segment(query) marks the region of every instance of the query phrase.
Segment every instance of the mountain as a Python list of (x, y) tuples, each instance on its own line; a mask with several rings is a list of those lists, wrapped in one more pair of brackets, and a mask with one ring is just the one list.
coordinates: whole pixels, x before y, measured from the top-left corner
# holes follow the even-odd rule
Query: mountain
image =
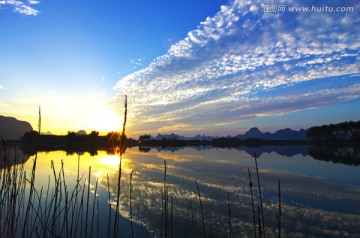
[(273, 140), (306, 140), (307, 138), (307, 132), (308, 130), (301, 129), (300, 131), (293, 130), (289, 128), (285, 128), (277, 131), (273, 134), (272, 134), (270, 138)]
[(155, 140), (193, 140), (206, 141), (210, 141), (217, 137), (212, 137), (214, 136), (197, 135), (192, 137), (188, 137), (182, 136), (172, 133), (173, 134), (158, 134), (157, 136), (153, 137), (151, 135), (150, 139)]
[(277, 131), (274, 133), (270, 133), (268, 132), (264, 133), (260, 131), (257, 127), (253, 127), (243, 135), (239, 134), (233, 138), (242, 139), (252, 139), (273, 140), (306, 140), (307, 138), (307, 130), (302, 129), (299, 131), (293, 130), (289, 128), (282, 129)]
[[(298, 131), (287, 128), (279, 130), (274, 133), (270, 133), (268, 132), (264, 133), (259, 129), (257, 127), (253, 127), (243, 135), (240, 134), (236, 136), (227, 136), (226, 139), (242, 139), (240, 140), (249, 139), (274, 140), (307, 140), (307, 130), (302, 129)], [(201, 135), (197, 135), (192, 137), (187, 137), (179, 135), (173, 133), (171, 134), (159, 134), (154, 137), (153, 136), (149, 136), (151, 140), (188, 140), (209, 141), (219, 138), (219, 137)]]
[(11, 117), (8, 117), (0, 116), (0, 134), (3, 136), (4, 140), (19, 140), (21, 136), (23, 136), (25, 132), (34, 130), (33, 129), (29, 122), (24, 121), (20, 121), (15, 118)]

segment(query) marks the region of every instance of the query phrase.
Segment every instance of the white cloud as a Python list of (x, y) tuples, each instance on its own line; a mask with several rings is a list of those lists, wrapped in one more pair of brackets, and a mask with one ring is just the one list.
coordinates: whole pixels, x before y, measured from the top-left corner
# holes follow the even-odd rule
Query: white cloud
[[(359, 55), (360, 45), (360, 16), (355, 13), (348, 17), (352, 13), (341, 14), (315, 13), (317, 14), (286, 12), (279, 14), (260, 12), (262, 1), (254, 2), (234, 1), (227, 6), (223, 6), (215, 16), (206, 18), (194, 31), (189, 32), (186, 38), (171, 46), (167, 54), (157, 58), (147, 67), (121, 79), (114, 87), (122, 95), (126, 94), (135, 99), (131, 105), (130, 116), (137, 119), (138, 123), (156, 121), (160, 129), (160, 122), (166, 122), (169, 127), (172, 123), (181, 125), (189, 123), (193, 125), (199, 124), (228, 122), (232, 120), (289, 112), (314, 107), (318, 107), (336, 102), (359, 97), (360, 89), (357, 83), (351, 82), (349, 87), (344, 87), (344, 83), (334, 80), (333, 77), (358, 74), (360, 70), (360, 59)], [(304, 93), (310, 86), (303, 84), (304, 90), (292, 91), (292, 95), (278, 96), (285, 93), (276, 91), (281, 87), (290, 88), (304, 82), (311, 82), (315, 84), (322, 78), (329, 78), (330, 83), (324, 88), (312, 88), (310, 93)], [(287, 1), (286, 5), (298, 4), (298, 1)], [(269, 91), (273, 91), (273, 95), (264, 97)], [(305, 0), (304, 5), (311, 2)]]
[(0, 84), (0, 90), (4, 89), (4, 88), (2, 84)]
[(31, 5), (35, 5), (40, 3), (40, 1), (30, 0), (26, 1), (8, 0), (3, 0), (1, 1), (0, 2), (0, 8), (1, 10), (1, 5), (6, 6), (8, 6), (7, 5), (12, 7), (14, 12), (26, 15), (31, 15), (35, 16), (39, 14), (39, 11), (31, 7)]

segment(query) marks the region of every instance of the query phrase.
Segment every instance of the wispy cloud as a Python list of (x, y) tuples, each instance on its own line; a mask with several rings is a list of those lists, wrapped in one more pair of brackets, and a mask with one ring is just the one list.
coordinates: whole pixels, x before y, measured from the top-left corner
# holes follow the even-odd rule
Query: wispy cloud
[[(171, 46), (167, 54), (157, 58), (147, 67), (121, 79), (114, 87), (120, 95), (126, 94), (133, 99), (130, 112), (132, 117), (137, 119), (137, 126), (162, 129), (161, 122), (167, 127), (178, 125), (189, 125), (193, 126), (229, 123), (238, 119), (281, 114), (304, 109), (318, 107), (341, 101), (360, 97), (360, 77), (356, 74), (360, 73), (360, 16), (356, 13), (359, 7), (354, 0), (345, 3), (356, 8), (354, 13), (302, 13), (286, 12), (279, 14), (261, 12), (263, 1), (249, 2), (236, 0), (225, 6), (213, 17), (209, 17), (194, 30), (188, 33), (187, 37)], [(287, 6), (306, 5), (311, 6), (314, 1), (286, 1)], [(344, 5), (344, 1), (332, 1), (333, 5)], [(330, 83), (315, 86), (325, 78)], [(294, 90), (301, 84), (301, 90)], [(290, 90), (284, 92), (283, 87)], [(353, 80), (348, 79), (352, 74)], [(322, 6), (324, 2), (317, 2)]]
[(2, 84), (0, 84), (0, 90), (4, 89), (4, 88)]
[(0, 3), (0, 8), (1, 10), (1, 6), (8, 6), (12, 7), (14, 12), (26, 15), (31, 15), (35, 16), (39, 14), (39, 11), (31, 7), (31, 5), (35, 5), (40, 3), (40, 1), (32, 0), (25, 1), (9, 0), (1, 0)]

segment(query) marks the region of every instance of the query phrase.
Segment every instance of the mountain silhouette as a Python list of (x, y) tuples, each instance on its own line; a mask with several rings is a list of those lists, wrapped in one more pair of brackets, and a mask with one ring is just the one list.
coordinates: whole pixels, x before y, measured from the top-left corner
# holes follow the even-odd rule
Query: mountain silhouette
[(242, 139), (252, 139), (273, 140), (306, 140), (307, 138), (307, 130), (302, 129), (299, 131), (293, 130), (289, 128), (282, 129), (277, 131), (274, 133), (270, 133), (268, 132), (264, 133), (260, 131), (257, 127), (253, 127), (243, 135), (239, 134), (233, 138)]
[[(272, 140), (307, 140), (307, 130), (302, 129), (298, 131), (287, 128), (279, 130), (273, 133), (267, 132), (263, 133), (259, 128), (255, 127), (249, 129), (245, 134), (241, 134), (234, 136), (228, 136), (225, 138), (229, 139), (233, 138), (236, 139), (251, 139)], [(154, 137), (150, 136), (150, 139), (155, 140), (201, 140), (210, 141), (219, 137), (208, 136), (202, 135), (198, 135), (191, 137), (186, 137), (172, 133), (170, 134), (159, 134)]]
[(32, 126), (28, 122), (24, 121), (20, 121), (15, 118), (11, 117), (8, 117), (0, 116), (0, 135), (2, 135), (5, 141), (6, 140), (19, 140), (21, 136), (23, 136), (25, 132), (28, 132), (33, 130)]

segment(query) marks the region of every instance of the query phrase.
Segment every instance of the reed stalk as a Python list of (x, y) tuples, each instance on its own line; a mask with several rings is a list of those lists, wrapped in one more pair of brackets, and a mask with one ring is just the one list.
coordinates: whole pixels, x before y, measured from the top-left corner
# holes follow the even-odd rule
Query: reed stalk
[(92, 216), (91, 227), (91, 231), (90, 235), (92, 238), (93, 233), (93, 229), (94, 223), (95, 213), (96, 201), (97, 195), (98, 181), (99, 179), (97, 178), (95, 186), (94, 198), (93, 203)]
[(203, 234), (205, 238), (206, 238), (206, 231), (205, 222), (203, 210), (201, 198), (199, 187), (197, 182), (195, 179), (195, 183), (197, 188), (198, 196), (200, 207), (202, 220), (203, 230)]
[(173, 205), (174, 207), (173, 202), (173, 196), (171, 196), (171, 205), (170, 220), (170, 237), (173, 237)]
[(256, 238), (257, 238), (256, 225), (256, 220), (255, 209), (253, 195), (253, 184), (252, 182), (250, 170), (248, 168), (249, 182), (250, 191), (251, 199), (252, 208), (253, 220), (254, 236)]
[[(263, 203), (261, 187), (259, 173), (257, 159), (256, 153), (254, 152), (255, 161), (256, 167), (257, 179), (258, 183), (258, 187), (260, 199), (261, 213), (261, 218), (262, 224), (261, 222), (263, 229), (263, 237), (265, 238), (265, 229), (264, 214)], [(261, 238), (261, 233), (260, 236)]]
[(97, 224), (96, 237), (98, 238), (99, 236), (99, 197), (97, 197)]
[(212, 238), (212, 216), (210, 213), (209, 221), (210, 225), (209, 223), (210, 229), (210, 238)]
[(191, 203), (189, 201), (189, 206), (187, 210), (187, 214), (186, 227), (185, 234), (185, 238), (187, 238), (188, 230), (189, 221), (190, 213), (190, 207)]
[(131, 232), (133, 238), (134, 238), (133, 222), (132, 211), (132, 179), (134, 170), (133, 169), (130, 175), (130, 199), (129, 197), (130, 202), (129, 200), (130, 206), (130, 216)]
[(195, 238), (195, 232), (194, 217), (194, 213), (192, 208), (192, 204), (190, 201), (190, 205), (192, 220), (192, 224), (193, 238)]
[(282, 222), (282, 218), (281, 201), (281, 190), (280, 179), (278, 182), (278, 220), (277, 218), (278, 222), (278, 237), (281, 238)]
[(164, 183), (163, 187), (164, 199), (164, 228), (165, 238), (167, 238), (168, 232), (168, 207), (167, 200), (168, 202), (167, 195), (167, 171), (166, 160), (164, 160)]
[(262, 236), (262, 232), (261, 217), (261, 210), (259, 206), (258, 209), (258, 214), (257, 212), (258, 216), (258, 221), (259, 227), (258, 225), (259, 231), (259, 237), (261, 238)]
[(87, 229), (88, 225), (88, 217), (89, 203), (90, 187), (91, 179), (90, 181), (91, 177), (91, 165), (89, 168), (88, 182), (87, 193), (86, 211), (85, 222), (85, 237), (87, 237), (88, 233)]
[(28, 218), (30, 211), (32, 197), (34, 192), (33, 190), (35, 182), (35, 175), (37, 160), (37, 156), (39, 141), (40, 136), (41, 132), (41, 108), (39, 105), (38, 129), (39, 136), (37, 142), (35, 158), (33, 164), (31, 175), (30, 186), (30, 191), (29, 198), (26, 210), (25, 217), (25, 222), (24, 220), (25, 227), (23, 227), (22, 238), (25, 238), (26, 236), (27, 228), (26, 230), (26, 225), (28, 222)]
[(118, 230), (118, 221), (120, 201), (121, 176), (122, 172), (122, 155), (124, 147), (125, 133), (126, 124), (127, 118), (127, 95), (125, 95), (124, 109), (125, 109), (124, 113), (124, 117), (122, 130), (120, 144), (120, 158), (119, 156), (120, 161), (119, 165), (117, 190), (116, 209), (114, 227), (114, 238), (117, 238)]
[(108, 197), (109, 209), (108, 220), (107, 237), (110, 238), (111, 224), (111, 210), (112, 212), (111, 203), (111, 195), (110, 188), (109, 175), (107, 172), (107, 181)]
[(228, 208), (228, 227), (229, 225), (228, 230), (228, 237), (231, 238), (233, 237), (232, 221), (231, 214), (230, 198), (230, 194), (228, 191), (228, 198), (227, 202)]
[(160, 232), (160, 238), (164, 237), (163, 236), (163, 225), (164, 221), (163, 223), (164, 217), (164, 191), (162, 191), (161, 207), (161, 217)]

